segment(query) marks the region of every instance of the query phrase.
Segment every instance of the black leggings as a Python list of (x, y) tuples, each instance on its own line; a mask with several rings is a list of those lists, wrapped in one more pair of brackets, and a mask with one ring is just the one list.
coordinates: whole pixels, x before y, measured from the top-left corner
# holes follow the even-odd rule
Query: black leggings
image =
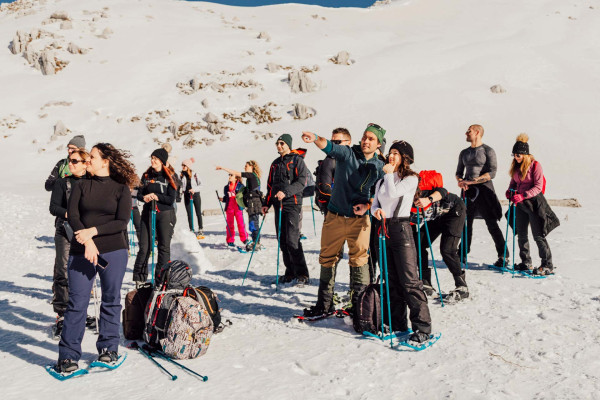
[(198, 225), (193, 227), (193, 216), (192, 211), (190, 205), (190, 199), (187, 194), (185, 197), (185, 207), (188, 219), (189, 230), (193, 230), (194, 227), (196, 231), (197, 230), (203, 230), (203, 225), (201, 207), (201, 198), (199, 193), (194, 193), (193, 198), (192, 196), (194, 209), (198, 220)]
[[(134, 265), (133, 276), (133, 281), (146, 281), (148, 276), (148, 260), (151, 254), (151, 216), (150, 207), (144, 207), (141, 216), (141, 227), (139, 249)], [(158, 242), (158, 256), (155, 268), (155, 271), (170, 260), (170, 245), (176, 221), (175, 211), (172, 209), (156, 213), (156, 234), (155, 238)]]

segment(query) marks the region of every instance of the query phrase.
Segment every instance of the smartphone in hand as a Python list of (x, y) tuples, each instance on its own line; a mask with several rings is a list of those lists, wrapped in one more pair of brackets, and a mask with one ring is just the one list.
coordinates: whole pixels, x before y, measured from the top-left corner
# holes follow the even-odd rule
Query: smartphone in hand
[(99, 255), (97, 259), (97, 266), (101, 268), (103, 271), (109, 265), (108, 261), (103, 258)]

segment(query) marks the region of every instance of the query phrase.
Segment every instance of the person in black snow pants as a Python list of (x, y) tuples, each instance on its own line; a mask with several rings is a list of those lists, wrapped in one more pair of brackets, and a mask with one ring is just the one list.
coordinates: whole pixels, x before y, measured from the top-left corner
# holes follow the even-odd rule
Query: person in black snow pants
[[(286, 268), (283, 276), (279, 277), (279, 283), (289, 283), (296, 279), (297, 283), (301, 285), (309, 283), (309, 273), (300, 239), (299, 221), (302, 204), (302, 192), (307, 182), (307, 176), (309, 172), (302, 157), (295, 150), (291, 150), (292, 144), (292, 137), (288, 134), (283, 134), (276, 141), (277, 150), (280, 156), (274, 160), (271, 165), (267, 185), (267, 194), (262, 211), (265, 215), (273, 205), (275, 216), (275, 226), (280, 236), (280, 245), (284, 264)], [(279, 222), (281, 209), (281, 224)], [(282, 228), (279, 233), (279, 224)]]
[(86, 174), (89, 155), (84, 149), (79, 149), (74, 151), (69, 155), (68, 160), (70, 175), (58, 179), (53, 186), (49, 209), (50, 213), (56, 217), (55, 222), (55, 234), (54, 238), (56, 255), (54, 265), (52, 290), (53, 294), (52, 305), (57, 317), (53, 330), (55, 337), (60, 337), (62, 331), (64, 315), (68, 302), (68, 281), (67, 264), (69, 256), (70, 246), (70, 241), (73, 237), (68, 237), (65, 227), (68, 215), (67, 210), (68, 199), (73, 189)]
[(68, 155), (67, 158), (59, 160), (56, 164), (47, 178), (45, 182), (45, 190), (51, 192), (53, 189), (55, 183), (59, 178), (63, 178), (67, 176), (71, 175), (68, 163), (68, 157), (75, 151), (79, 149), (84, 149), (86, 144), (84, 136), (80, 135), (75, 135), (69, 142), (67, 146)]
[(216, 166), (216, 170), (223, 170), (236, 177), (246, 178), (246, 190), (245, 194), (246, 210), (248, 214), (248, 219), (249, 223), (248, 228), (251, 233), (251, 241), (246, 246), (246, 251), (259, 250), (264, 248), (259, 242), (257, 243), (260, 224), (259, 220), (262, 210), (262, 200), (263, 196), (260, 187), (261, 170), (258, 164), (255, 160), (248, 160), (244, 166), (244, 172), (241, 172), (220, 166)]
[[(198, 236), (203, 236), (203, 226), (200, 191), (202, 183), (197, 174), (192, 171), (192, 166), (195, 161), (193, 157), (182, 162), (182, 170), (180, 175), (184, 194), (183, 199), (188, 219), (189, 230), (192, 231)], [(198, 221), (198, 225), (193, 226), (193, 210), (191, 208), (190, 200), (192, 200), (195, 213)], [(195, 232), (193, 227), (196, 227)]]
[(142, 176), (141, 185), (138, 189), (137, 199), (144, 202), (141, 218), (141, 232), (138, 253), (134, 264), (133, 279), (138, 287), (147, 281), (148, 273), (148, 262), (153, 244), (151, 240), (152, 235), (151, 212), (154, 203), (156, 208), (156, 225), (155, 238), (158, 242), (158, 256), (154, 271), (157, 271), (170, 260), (170, 245), (176, 221), (176, 216), (173, 204), (176, 198), (176, 190), (177, 186), (172, 177), (172, 173), (165, 167), (168, 157), (168, 152), (160, 147), (151, 154), (151, 166)]
[(126, 233), (131, 210), (131, 195), (129, 187), (135, 185), (138, 179), (133, 165), (126, 159), (129, 155), (107, 143), (99, 143), (91, 149), (88, 170), (93, 176), (91, 179), (81, 180), (78, 185), (74, 185), (68, 203), (68, 221), (75, 233), (71, 246), (68, 266), (69, 300), (64, 316), (64, 326), (59, 344), (58, 364), (54, 367), (57, 372), (70, 373), (78, 369), (78, 361), (82, 356), (81, 345), (84, 336), (86, 315), (90, 299), (90, 293), (97, 275), (99, 274), (102, 294), (99, 321), (99, 334), (96, 344), (99, 355), (98, 360), (107, 363), (117, 361), (119, 357), (118, 350), (121, 326), (121, 289), (128, 259), (128, 245)]
[[(471, 125), (466, 132), (466, 141), (472, 145), (460, 152), (456, 173), (457, 182), (467, 200), (467, 253), (469, 253), (472, 245), (473, 225), (474, 218), (483, 218), (496, 247), (497, 259), (493, 265), (501, 267), (504, 263), (504, 252), (505, 240), (498, 223), (502, 216), (502, 208), (496, 195), (492, 181), (497, 173), (497, 160), (495, 151), (489, 146), (485, 145), (482, 141), (484, 130), (481, 125)], [(510, 255), (506, 250), (506, 258)]]
[(419, 178), (417, 173), (411, 170), (410, 166), (413, 162), (414, 156), (413, 150), (410, 144), (404, 141), (400, 141), (393, 144), (388, 155), (388, 163), (383, 168), (384, 178), (375, 185), (375, 195), (372, 208), (373, 216), (379, 221), (380, 229), (386, 236), (386, 246), (392, 325), (392, 329), (403, 331), (408, 329), (406, 318), (406, 310), (407, 304), (410, 311), (410, 319), (413, 331), (410, 340), (421, 343), (427, 341), (431, 332), (431, 319), (426, 297), (419, 277), (417, 257), (417, 252), (410, 224), (410, 212), (418, 186)]
[[(420, 222), (426, 217), (431, 244), (441, 235), (440, 252), (444, 262), (453, 276), (456, 289), (449, 292), (449, 299), (456, 301), (469, 297), (469, 293), (466, 281), (466, 276), (461, 267), (459, 252), (460, 244), (466, 216), (466, 208), (463, 201), (456, 195), (448, 192), (444, 187), (434, 187), (429, 190), (421, 190), (418, 198), (415, 202), (415, 206), (424, 210), (425, 216), (421, 215)], [(434, 293), (431, 277), (431, 270), (428, 266), (428, 247), (427, 232), (422, 225), (420, 231), (422, 274), (422, 280), (425, 292), (430, 296)], [(412, 217), (412, 221), (415, 225), (418, 221), (415, 213)], [(418, 239), (417, 229), (413, 229), (416, 243)]]

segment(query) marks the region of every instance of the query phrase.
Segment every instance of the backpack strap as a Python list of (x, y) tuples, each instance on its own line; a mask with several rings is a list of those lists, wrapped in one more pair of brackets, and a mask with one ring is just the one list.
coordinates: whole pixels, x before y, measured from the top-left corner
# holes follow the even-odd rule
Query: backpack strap
[(399, 199), (398, 203), (395, 209), (393, 214), (393, 218), (397, 218), (403, 201), (403, 197), (405, 196), (401, 196)]
[(71, 189), (72, 189), (71, 180), (67, 178), (65, 179), (66, 187), (66, 195), (67, 201), (70, 197)]

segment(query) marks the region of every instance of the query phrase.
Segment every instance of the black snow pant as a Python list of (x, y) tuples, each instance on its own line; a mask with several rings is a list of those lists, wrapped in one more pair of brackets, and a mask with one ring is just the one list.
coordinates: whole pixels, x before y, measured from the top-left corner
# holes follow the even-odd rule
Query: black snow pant
[[(498, 258), (502, 258), (504, 255), (504, 249), (505, 243), (504, 236), (498, 224), (498, 220), (493, 217), (488, 215), (488, 213), (482, 213), (488, 230), (494, 242)], [(467, 246), (467, 253), (470, 253), (473, 231), (473, 222), (477, 212), (476, 208), (478, 205), (477, 201), (474, 203), (469, 203), (469, 207), (467, 209), (467, 237), (468, 241)], [(508, 257), (508, 250), (505, 255)]]
[(191, 208), (189, 195), (185, 195), (185, 207), (188, 219), (189, 230), (203, 230), (203, 225), (201, 207), (201, 198), (199, 193), (194, 193), (192, 198), (193, 202), (193, 207), (195, 211), (198, 221), (198, 225), (193, 225), (193, 214)]
[[(176, 221), (176, 215), (174, 209), (162, 211), (156, 213), (156, 227), (155, 238), (158, 242), (158, 256), (155, 267), (155, 272), (163, 265), (170, 261), (170, 245)], [(151, 239), (152, 235), (151, 228), (151, 212), (149, 206), (145, 206), (141, 215), (141, 232), (139, 246), (139, 250), (134, 264), (133, 277), (133, 281), (146, 281), (148, 276), (148, 260), (151, 254)]]
[(68, 293), (69, 292), (67, 266), (70, 248), (70, 243), (68, 239), (61, 219), (57, 219), (54, 239), (55, 245), (55, 259), (53, 275), (53, 283), (52, 288), (53, 296), (52, 303), (54, 311), (59, 316), (63, 316), (67, 307), (69, 298)]
[(137, 206), (133, 206), (132, 209), (132, 216), (134, 227), (138, 241), (138, 243), (140, 239), (141, 225), (141, 216), (139, 210)]
[(531, 211), (525, 207), (520, 207), (520, 203), (516, 208), (516, 229), (520, 253), (519, 254), (522, 262), (526, 264), (532, 265), (528, 235), (528, 227), (531, 226), (533, 237), (537, 245), (539, 256), (541, 259), (541, 265), (546, 267), (553, 268), (552, 255), (547, 241), (543, 234), (543, 227), (544, 222), (535, 212)]
[[(460, 243), (466, 215), (466, 211), (464, 203), (458, 202), (448, 213), (432, 221), (427, 222), (431, 243), (433, 244), (437, 238), (441, 235), (440, 248), (441, 255), (444, 262), (454, 277), (458, 277), (462, 275), (462, 271), (460, 261)], [(421, 237), (421, 250), (422, 279), (431, 285), (431, 270), (428, 266), (428, 252), (429, 244), (427, 238), (427, 232), (423, 225), (420, 229)], [(415, 242), (417, 243), (417, 238), (415, 235)]]
[(300, 232), (299, 228), (300, 212), (301, 205), (284, 205), (281, 211), (281, 232), (279, 232), (279, 216), (280, 209), (279, 204), (274, 205), (276, 231), (279, 235), (280, 247), (283, 256), (283, 260), (285, 267), (285, 276), (291, 278), (310, 277), (305, 259), (302, 245), (300, 241)]
[(393, 331), (407, 330), (406, 307), (408, 306), (410, 313), (410, 319), (413, 331), (417, 330), (427, 334), (431, 333), (431, 318), (427, 302), (427, 298), (423, 290), (423, 286), (419, 278), (417, 255), (412, 232), (408, 221), (399, 221), (392, 218), (386, 220), (387, 234), (386, 243), (388, 278), (392, 319), (392, 327)]

